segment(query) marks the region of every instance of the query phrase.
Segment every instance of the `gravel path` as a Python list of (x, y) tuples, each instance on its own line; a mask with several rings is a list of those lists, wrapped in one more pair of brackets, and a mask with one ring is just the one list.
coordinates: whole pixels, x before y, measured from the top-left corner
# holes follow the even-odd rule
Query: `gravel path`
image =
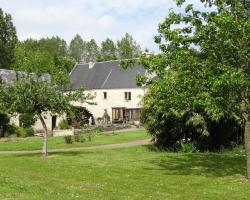
[[(104, 149), (114, 149), (128, 147), (138, 146), (142, 145), (146, 145), (151, 144), (151, 139), (148, 139), (144, 140), (139, 140), (125, 143), (111, 144), (95, 146), (87, 147), (72, 148), (60, 149), (54, 149), (48, 150), (49, 153), (62, 152), (78, 152), (86, 150)], [(29, 151), (0, 151), (0, 155), (4, 155), (21, 154), (36, 154), (41, 153), (41, 150), (33, 150)]]

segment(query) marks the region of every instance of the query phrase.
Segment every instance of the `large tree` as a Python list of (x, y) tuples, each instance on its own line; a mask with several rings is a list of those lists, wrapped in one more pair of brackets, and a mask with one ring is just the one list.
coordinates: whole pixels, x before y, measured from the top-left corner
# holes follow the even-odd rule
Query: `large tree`
[(121, 40), (117, 41), (117, 47), (118, 55), (119, 59), (129, 59), (138, 57), (141, 52), (141, 48), (140, 45), (138, 45), (131, 35), (130, 36), (127, 32), (124, 37)]
[[(51, 70), (55, 67), (58, 69), (62, 69), (68, 72), (70, 72), (73, 67), (75, 63), (75, 60), (71, 58), (69, 54), (68, 49), (66, 42), (62, 39), (56, 36), (56, 37), (47, 38), (43, 38), (39, 40), (32, 39), (28, 39), (24, 41), (20, 42), (16, 45), (14, 56), (15, 57), (15, 61), (14, 68), (17, 69), (23, 68), (23, 64), (24, 65), (31, 60), (33, 59), (29, 57), (31, 57), (36, 58), (39, 63), (39, 59), (46, 59), (47, 64), (43, 66), (36, 65), (37, 70), (40, 70), (40, 72), (44, 72), (51, 73)], [(34, 56), (35, 53), (38, 56)], [(41, 57), (39, 56), (44, 55)]]
[(101, 46), (100, 59), (98, 60), (103, 61), (116, 60), (117, 58), (117, 49), (115, 44), (111, 39), (107, 38), (106, 40), (101, 43)]
[(79, 34), (78, 34), (71, 40), (70, 44), (70, 47), (69, 48), (71, 57), (75, 59), (78, 63), (81, 63), (83, 60), (83, 54), (85, 43)]
[[(159, 77), (151, 84), (149, 91), (144, 100), (144, 121), (151, 132), (155, 127), (155, 135), (163, 133), (166, 135), (171, 134), (178, 134), (164, 129), (164, 127), (157, 124), (165, 124), (167, 119), (181, 118), (186, 117), (185, 121), (180, 123), (199, 125), (200, 133), (207, 134), (206, 119), (212, 120), (218, 122), (223, 119), (228, 119), (233, 117), (245, 126), (245, 144), (247, 163), (247, 178), (250, 179), (250, 106), (249, 102), (250, 74), (249, 66), (250, 60), (250, 23), (249, 0), (201, 0), (208, 8), (200, 10), (195, 9), (193, 5), (185, 3), (185, 0), (176, 0), (178, 6), (185, 6), (185, 12), (181, 13), (177, 13), (171, 10), (165, 21), (159, 25), (159, 34), (155, 39), (156, 43), (160, 45), (161, 54), (149, 57), (142, 56), (139, 62), (147, 68), (149, 74), (154, 74)], [(147, 82), (146, 77), (137, 77), (140, 82)], [(180, 124), (177, 123), (172, 130), (176, 130)]]
[(11, 15), (9, 14), (4, 13), (2, 9), (0, 7), (0, 68), (7, 68), (7, 69), (11, 68), (11, 67), (14, 62), (14, 49), (17, 42), (18, 41), (16, 33), (16, 30), (13, 24)]
[(85, 50), (84, 52), (85, 62), (87, 62), (94, 61), (94, 62), (98, 60), (99, 54), (99, 48), (95, 40), (93, 39), (90, 40), (90, 41), (86, 43), (84, 50)]

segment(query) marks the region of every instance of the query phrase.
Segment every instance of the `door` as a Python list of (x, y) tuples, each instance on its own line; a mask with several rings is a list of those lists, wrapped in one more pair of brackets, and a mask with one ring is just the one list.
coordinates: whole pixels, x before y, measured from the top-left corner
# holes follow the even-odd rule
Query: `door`
[(52, 118), (52, 129), (53, 131), (56, 127), (57, 116), (55, 115), (53, 115)]

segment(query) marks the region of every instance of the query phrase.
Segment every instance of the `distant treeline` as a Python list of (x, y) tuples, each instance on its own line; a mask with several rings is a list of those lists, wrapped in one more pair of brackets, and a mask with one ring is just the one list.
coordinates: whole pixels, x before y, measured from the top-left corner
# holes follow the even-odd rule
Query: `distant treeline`
[(57, 36), (37, 40), (31, 38), (24, 41), (19, 41), (16, 33), (16, 29), (12, 21), (11, 15), (4, 13), (0, 7), (0, 68), (9, 69), (17, 69), (21, 70), (24, 68), (26, 69), (32, 66), (32, 69), (36, 68), (40, 72), (51, 72), (51, 71), (59, 68), (68, 72), (71, 70), (75, 63), (86, 63), (90, 61), (96, 62), (120, 59), (136, 58), (141, 52), (141, 47), (133, 38), (130, 34), (126, 33), (120, 40), (114, 41), (108, 37), (105, 41), (102, 41), (100, 47), (94, 39), (86, 41), (78, 34), (73, 38), (69, 44), (63, 39)]

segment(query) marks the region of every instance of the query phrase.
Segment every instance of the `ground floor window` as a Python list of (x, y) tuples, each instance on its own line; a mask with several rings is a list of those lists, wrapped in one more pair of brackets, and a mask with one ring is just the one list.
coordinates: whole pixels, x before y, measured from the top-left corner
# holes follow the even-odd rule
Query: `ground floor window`
[(133, 121), (140, 121), (140, 113), (141, 109), (137, 108), (133, 109), (123, 108), (112, 108), (112, 119), (114, 122), (118, 122)]

